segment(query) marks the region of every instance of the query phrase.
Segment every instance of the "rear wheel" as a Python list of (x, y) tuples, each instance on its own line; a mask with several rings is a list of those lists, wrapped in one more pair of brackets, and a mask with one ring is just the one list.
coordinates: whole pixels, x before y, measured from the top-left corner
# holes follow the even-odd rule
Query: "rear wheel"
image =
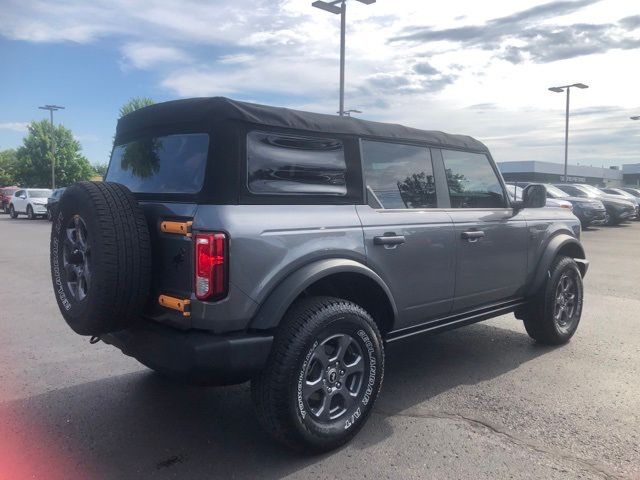
[(15, 210), (14, 206), (11, 204), (9, 207), (9, 212), (10, 216), (12, 219), (16, 219), (18, 216), (17, 212)]
[(349, 301), (328, 297), (312, 297), (298, 301), (287, 313), (275, 339), (271, 355), (264, 370), (252, 383), (252, 395), (260, 423), (275, 438), (294, 449), (320, 452), (337, 448), (351, 439), (364, 424), (377, 397), (382, 381), (384, 365), (384, 352), (380, 334), (374, 321), (366, 311)]
[(46, 217), (48, 221), (52, 222), (53, 220), (53, 216), (52, 212), (50, 208), (47, 208), (47, 210)]
[(581, 273), (575, 261), (571, 257), (558, 256), (549, 270), (549, 277), (530, 307), (523, 315), (523, 319), (526, 331), (536, 341), (545, 344), (556, 345), (568, 342), (575, 332), (580, 321), (583, 303), (583, 287)]

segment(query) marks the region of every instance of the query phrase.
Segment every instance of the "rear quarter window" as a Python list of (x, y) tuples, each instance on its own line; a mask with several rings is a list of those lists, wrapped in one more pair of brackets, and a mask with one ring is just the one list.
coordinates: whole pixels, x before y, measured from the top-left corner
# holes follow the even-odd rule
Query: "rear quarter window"
[(195, 134), (182, 134), (142, 138), (115, 147), (112, 154), (106, 180), (123, 184), (136, 193), (197, 193), (202, 189), (207, 161), (209, 145), (209, 135), (201, 133)]
[(342, 141), (326, 137), (316, 137), (261, 131), (250, 131), (247, 136), (247, 166), (248, 176), (247, 181), (249, 192), (256, 194), (306, 195), (324, 195), (343, 196), (347, 194), (345, 150)]

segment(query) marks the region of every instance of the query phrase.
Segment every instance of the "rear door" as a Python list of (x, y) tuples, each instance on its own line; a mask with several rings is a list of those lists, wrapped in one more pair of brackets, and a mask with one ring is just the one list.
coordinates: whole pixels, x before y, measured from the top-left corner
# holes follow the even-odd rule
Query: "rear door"
[(149, 306), (149, 315), (169, 319), (178, 313), (158, 306), (158, 296), (163, 295), (184, 299), (192, 298), (194, 276), (194, 249), (190, 229), (197, 210), (196, 197), (203, 188), (209, 148), (209, 135), (205, 133), (184, 133), (169, 135), (140, 137), (115, 147), (105, 180), (124, 184), (135, 194), (146, 217), (151, 238), (152, 256), (152, 293)]
[(371, 266), (385, 281), (393, 293), (399, 312), (399, 318), (395, 328), (401, 328), (421, 323), (429, 318), (443, 315), (451, 311), (454, 288), (455, 246), (452, 220), (446, 212), (438, 209), (439, 190), (436, 185), (430, 149), (422, 146), (364, 140), (361, 144), (362, 161), (369, 205), (358, 205), (357, 210), (363, 226), (367, 259)]
[(455, 243), (457, 252), (456, 283), (453, 308), (456, 312), (514, 298), (522, 294), (525, 285), (527, 269), (528, 233), (526, 222), (521, 214), (514, 214), (499, 176), (493, 164), (486, 154), (442, 149), (441, 153), (448, 185), (450, 206), (449, 213), (455, 226)]

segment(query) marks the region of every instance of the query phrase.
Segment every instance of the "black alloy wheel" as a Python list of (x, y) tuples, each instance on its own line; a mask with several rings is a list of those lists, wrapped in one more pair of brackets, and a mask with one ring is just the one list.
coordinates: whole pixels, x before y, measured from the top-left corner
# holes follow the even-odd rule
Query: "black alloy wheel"
[(576, 313), (578, 294), (576, 275), (580, 275), (574, 270), (566, 270), (562, 275), (557, 284), (555, 294), (554, 319), (560, 332), (566, 333), (571, 330), (576, 319), (575, 313)]
[(79, 302), (83, 300), (88, 294), (91, 283), (91, 252), (86, 224), (80, 215), (76, 215), (71, 218), (66, 227), (66, 237), (63, 246), (63, 267), (66, 272), (66, 280), (67, 286), (74, 299)]
[(366, 367), (362, 349), (357, 341), (349, 334), (335, 334), (324, 339), (314, 348), (309, 361), (304, 372), (304, 380), (302, 394), (304, 405), (311, 414), (320, 422), (334, 421), (345, 415), (357, 401), (361, 395), (364, 384), (363, 380)]

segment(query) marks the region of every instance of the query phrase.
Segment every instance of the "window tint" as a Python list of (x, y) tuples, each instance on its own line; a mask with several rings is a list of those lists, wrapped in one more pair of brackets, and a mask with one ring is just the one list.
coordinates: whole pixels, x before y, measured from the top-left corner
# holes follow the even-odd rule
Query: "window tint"
[(337, 139), (312, 137), (260, 131), (252, 131), (247, 135), (248, 169), (248, 188), (254, 194), (302, 194), (343, 196), (347, 194), (345, 153), (343, 143)]
[(502, 208), (506, 206), (505, 195), (499, 180), (491, 165), (487, 156), (482, 154), (449, 150), (442, 150), (452, 208)]
[(408, 145), (362, 140), (362, 153), (364, 173), (370, 205), (387, 209), (424, 208), (437, 208), (437, 203), (435, 183), (430, 152), (428, 148)]
[(203, 184), (208, 151), (209, 138), (208, 134), (181, 134), (158, 137), (150, 137), (137, 140), (114, 147), (106, 179), (108, 181), (122, 183), (135, 193), (196, 193), (201, 190)]

